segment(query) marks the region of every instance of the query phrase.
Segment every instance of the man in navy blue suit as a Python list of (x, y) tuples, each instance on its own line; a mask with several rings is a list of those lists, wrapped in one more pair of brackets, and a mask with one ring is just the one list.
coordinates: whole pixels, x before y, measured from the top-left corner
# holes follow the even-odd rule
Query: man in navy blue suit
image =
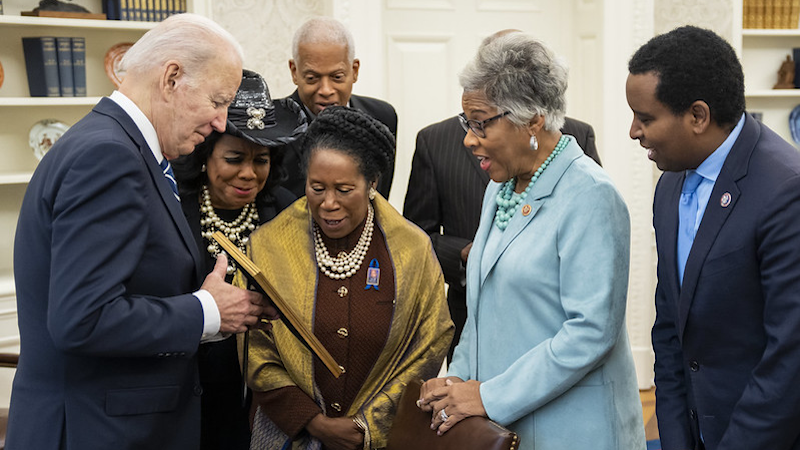
[(28, 187), (19, 216), (14, 255), (21, 352), (11, 398), (7, 449), (199, 449), (200, 393), (196, 355), (200, 341), (212, 339), (219, 334), (242, 332), (260, 322), (259, 317), (265, 310), (263, 296), (224, 283), (226, 260), (221, 257), (213, 273), (203, 279), (202, 260), (173, 188), (167, 161), (191, 152), (212, 130), (225, 131), (228, 104), (233, 100), (242, 76), (241, 48), (230, 34), (208, 19), (190, 14), (173, 16), (149, 31), (128, 51), (122, 62), (127, 74), (118, 91), (100, 101), (88, 115), (66, 132), (39, 164)]
[(657, 317), (651, 334), (655, 351), (656, 413), (663, 450), (692, 449), (718, 450), (800, 449), (800, 300), (800, 152), (745, 112), (743, 70), (732, 47), (711, 31), (689, 26), (652, 38), (630, 59), (626, 93), (634, 117), (629, 135), (647, 149), (649, 158), (664, 172), (657, 184), (653, 209), (658, 258), (656, 300)]

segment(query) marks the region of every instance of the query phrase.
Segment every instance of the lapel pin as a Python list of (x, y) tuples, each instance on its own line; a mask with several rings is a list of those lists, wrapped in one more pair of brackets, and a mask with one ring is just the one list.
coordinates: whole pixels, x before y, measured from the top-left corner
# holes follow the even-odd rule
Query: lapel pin
[(372, 288), (379, 291), (379, 279), (380, 273), (379, 264), (377, 259), (372, 259), (369, 265), (367, 272), (367, 279), (366, 283), (365, 290)]
[(728, 207), (730, 205), (731, 201), (732, 198), (730, 193), (729, 192), (725, 192), (721, 197), (720, 201), (720, 205), (724, 208)]
[(522, 208), (522, 214), (527, 217), (531, 212), (532, 209), (530, 205), (529, 204), (525, 204)]

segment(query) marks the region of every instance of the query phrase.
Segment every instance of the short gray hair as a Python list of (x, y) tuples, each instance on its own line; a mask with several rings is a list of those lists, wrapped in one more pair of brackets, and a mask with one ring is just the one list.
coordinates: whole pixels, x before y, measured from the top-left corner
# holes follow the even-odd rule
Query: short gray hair
[(564, 61), (560, 58), (543, 42), (529, 35), (518, 32), (512, 32), (494, 38), (480, 47), (475, 57), (467, 65), (460, 74), (459, 81), (465, 92), (479, 92), (485, 95), (486, 99), (501, 112), (509, 111), (509, 120), (519, 126), (526, 126), (532, 118), (538, 115), (545, 116), (545, 130), (556, 131), (563, 127), (566, 108), (565, 92), (568, 80), (568, 69)]
[(125, 54), (121, 62), (121, 68), (128, 73), (143, 74), (162, 65), (170, 60), (182, 61), (187, 75), (187, 81), (191, 83), (203, 77), (205, 64), (219, 56), (221, 47), (227, 46), (243, 61), (243, 51), (241, 46), (231, 34), (212, 20), (196, 14), (185, 13), (171, 16), (163, 21), (143, 35)]
[(347, 50), (348, 65), (351, 65), (355, 59), (355, 48), (354, 39), (350, 31), (340, 22), (333, 18), (324, 16), (320, 16), (308, 20), (295, 32), (292, 45), (292, 57), (296, 63), (299, 58), (299, 46), (302, 44), (317, 44), (321, 43), (334, 44), (344, 46)]

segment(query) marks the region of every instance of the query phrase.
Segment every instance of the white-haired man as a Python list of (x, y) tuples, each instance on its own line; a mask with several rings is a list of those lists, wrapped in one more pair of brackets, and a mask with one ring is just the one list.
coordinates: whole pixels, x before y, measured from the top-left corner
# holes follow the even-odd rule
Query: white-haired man
[[(349, 106), (360, 110), (381, 121), (396, 137), (397, 127), (397, 116), (393, 107), (388, 103), (378, 99), (352, 94), (353, 83), (357, 82), (360, 62), (355, 56), (354, 40), (349, 30), (337, 20), (327, 17), (316, 17), (307, 21), (295, 32), (292, 49), (292, 58), (289, 62), (290, 71), (297, 90), (289, 97), (304, 106), (311, 121), (326, 107), (338, 105)], [(298, 141), (287, 146), (283, 163), (288, 173), (288, 178), (283, 185), (298, 196), (305, 196), (305, 176), (302, 166), (303, 157)], [(394, 171), (394, 160), (392, 165), (378, 182), (377, 190), (388, 199)]]
[(262, 295), (232, 287), (224, 282), (226, 259), (221, 257), (213, 273), (203, 279), (202, 260), (179, 203), (168, 160), (190, 152), (214, 130), (225, 131), (228, 105), (235, 95), (242, 76), (242, 50), (230, 34), (208, 19), (190, 14), (172, 16), (144, 35), (128, 52), (122, 62), (128, 73), (120, 87), (63, 135), (37, 167), (24, 198), (16, 236), (14, 257), (21, 353), (12, 392), (6, 449), (195, 449), (199, 448), (200, 393), (196, 353), (201, 340), (213, 339), (218, 333), (236, 333), (256, 324), (265, 309)]

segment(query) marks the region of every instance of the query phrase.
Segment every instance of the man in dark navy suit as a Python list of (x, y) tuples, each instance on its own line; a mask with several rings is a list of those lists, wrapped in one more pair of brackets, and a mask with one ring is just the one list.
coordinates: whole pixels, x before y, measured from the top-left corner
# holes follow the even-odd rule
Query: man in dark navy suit
[(656, 299), (657, 316), (652, 332), (655, 355), (656, 411), (663, 450), (705, 449), (709, 450), (800, 449), (800, 256), (800, 155), (795, 148), (745, 112), (744, 74), (733, 47), (711, 31), (687, 25), (649, 40), (631, 58), (625, 94), (634, 115), (630, 132), (663, 173), (656, 187), (653, 209), (658, 257)]
[[(355, 47), (352, 35), (346, 27), (335, 19), (327, 17), (318, 17), (309, 20), (296, 31), (293, 41), (293, 58), (288, 62), (292, 77), (297, 89), (290, 97), (299, 104), (304, 105), (311, 121), (327, 106), (349, 106), (362, 111), (379, 120), (396, 136), (397, 130), (397, 116), (393, 106), (382, 100), (352, 94), (353, 85), (357, 80), (361, 62), (355, 57)], [(305, 177), (300, 139), (286, 147), (283, 164), (288, 173), (288, 178), (282, 185), (299, 197), (305, 195)], [(377, 190), (388, 199), (394, 171), (394, 161), (378, 182)]]
[(61, 137), (36, 168), (23, 201), (15, 240), (14, 261), (21, 353), (12, 391), (6, 448), (11, 450), (44, 449), (180, 449), (199, 449), (200, 388), (196, 355), (199, 343), (223, 333), (239, 333), (256, 324), (265, 309), (263, 296), (224, 283), (226, 260), (220, 257), (214, 272), (206, 277), (194, 238), (181, 210), (168, 161), (193, 150), (212, 130), (225, 131), (228, 104), (233, 100), (242, 77), (242, 50), (230, 34), (208, 19), (190, 13), (170, 17), (147, 33), (128, 51), (122, 62), (127, 74), (120, 87)]

